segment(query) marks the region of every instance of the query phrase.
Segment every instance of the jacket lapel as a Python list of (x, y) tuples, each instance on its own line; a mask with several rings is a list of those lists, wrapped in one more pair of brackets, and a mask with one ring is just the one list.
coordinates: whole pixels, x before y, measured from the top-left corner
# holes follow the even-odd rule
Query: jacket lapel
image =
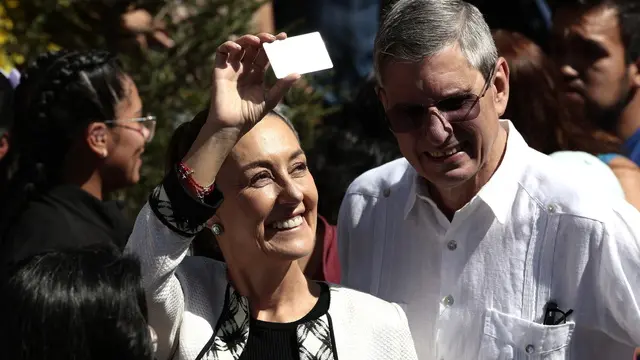
[(225, 305), (218, 323), (218, 326), (211, 345), (204, 358), (208, 360), (238, 360), (242, 354), (247, 343), (249, 334), (249, 311), (248, 300), (235, 291), (230, 284), (227, 287)]

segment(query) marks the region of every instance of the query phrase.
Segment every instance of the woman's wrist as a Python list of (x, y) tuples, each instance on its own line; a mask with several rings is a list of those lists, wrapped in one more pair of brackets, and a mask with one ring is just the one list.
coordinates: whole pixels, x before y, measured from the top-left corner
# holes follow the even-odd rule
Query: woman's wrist
[(214, 122), (207, 121), (203, 126), (194, 143), (189, 151), (181, 162), (189, 168), (193, 170), (192, 176), (194, 181), (200, 185), (205, 186), (213, 183), (222, 164), (241, 136), (241, 132), (239, 129), (230, 127), (221, 127)]

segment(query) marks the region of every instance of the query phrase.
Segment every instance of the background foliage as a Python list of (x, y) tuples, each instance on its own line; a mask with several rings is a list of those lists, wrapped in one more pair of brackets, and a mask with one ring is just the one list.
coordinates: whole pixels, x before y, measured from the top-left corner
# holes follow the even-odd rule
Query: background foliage
[[(142, 51), (132, 39), (120, 32), (120, 17), (130, 5), (130, 1), (113, 0), (7, 0), (0, 7), (0, 67), (21, 66), (41, 52), (63, 48), (73, 49), (106, 48), (117, 53), (138, 85), (146, 111), (158, 117), (156, 136), (145, 152), (140, 184), (114, 195), (125, 201), (129, 215), (135, 215), (145, 201), (150, 189), (160, 182), (163, 175), (165, 150), (174, 128), (182, 122), (190, 120), (192, 116), (207, 105), (213, 60), (216, 47), (233, 36), (251, 32), (250, 26), (253, 13), (261, 5), (254, 0), (196, 0), (140, 2), (135, 6), (144, 8), (164, 21), (176, 45), (170, 49), (151, 48)], [(315, 140), (320, 136), (320, 120), (330, 111), (323, 107), (321, 95), (301, 88), (291, 90), (285, 101), (288, 106), (285, 110), (298, 129), (305, 149), (312, 152)], [(187, 19), (177, 20), (175, 16), (179, 12), (188, 14)]]

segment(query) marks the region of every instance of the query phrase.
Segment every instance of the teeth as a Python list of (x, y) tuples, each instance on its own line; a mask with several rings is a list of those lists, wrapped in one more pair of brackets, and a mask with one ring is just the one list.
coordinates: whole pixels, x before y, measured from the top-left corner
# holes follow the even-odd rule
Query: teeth
[(273, 228), (280, 229), (290, 229), (298, 226), (302, 224), (303, 220), (302, 216), (299, 215), (292, 218), (288, 219), (284, 221), (274, 222), (272, 225)]
[(438, 158), (449, 156), (450, 156), (460, 151), (461, 151), (462, 147), (460, 146), (458, 146), (454, 148), (444, 152), (437, 151), (431, 152), (428, 153), (433, 157)]

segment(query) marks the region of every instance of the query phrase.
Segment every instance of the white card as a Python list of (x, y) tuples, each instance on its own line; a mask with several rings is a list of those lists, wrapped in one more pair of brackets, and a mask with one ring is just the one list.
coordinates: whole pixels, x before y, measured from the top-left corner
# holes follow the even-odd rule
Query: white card
[(292, 73), (304, 74), (329, 69), (333, 67), (332, 62), (328, 53), (324, 42), (319, 32), (314, 32), (307, 34), (291, 37), (284, 40), (280, 40), (270, 43), (264, 43), (263, 47), (269, 59), (271, 65), (277, 78), (281, 79)]

